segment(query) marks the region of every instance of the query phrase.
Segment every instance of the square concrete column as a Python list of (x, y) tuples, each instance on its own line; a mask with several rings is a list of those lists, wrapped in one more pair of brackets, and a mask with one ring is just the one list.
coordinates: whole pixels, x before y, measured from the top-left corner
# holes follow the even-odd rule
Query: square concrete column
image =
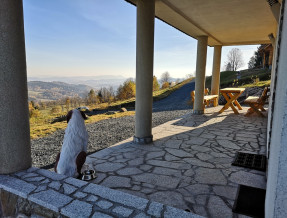
[(23, 11), (22, 0), (1, 0), (0, 7), (0, 90), (1, 101), (0, 108), (0, 174), (6, 174), (11, 173), (31, 167), (31, 160), (30, 137), (29, 122), (28, 99), (26, 66), (25, 45), (24, 34)]
[(198, 39), (197, 50), (196, 72), (195, 85), (195, 99), (193, 111), (194, 114), (203, 114), (204, 112), (204, 99), (205, 79), (205, 74), (207, 50), (207, 45), (208, 37), (206, 36), (200, 36), (196, 39)]
[(135, 131), (134, 142), (141, 144), (146, 144), (152, 142), (152, 104), (153, 100), (152, 96), (153, 82), (153, 67), (154, 45), (154, 27), (155, 5), (155, 0), (137, 0), (137, 30), (136, 53), (136, 112)]
[(277, 42), (275, 49), (276, 53), (275, 60), (273, 63), (275, 71), (274, 78), (272, 74), (272, 79), (274, 80), (272, 90), (273, 94), (269, 104), (271, 112), (268, 116), (271, 116), (270, 122), (268, 128), (271, 132), (270, 141), (270, 151), (268, 165), (268, 173), (265, 204), (265, 217), (281, 217), (287, 217), (287, 85), (286, 87), (287, 79), (287, 7), (286, 1), (282, 1), (282, 7), (280, 17), (280, 22), (278, 27)]
[(211, 92), (212, 95), (219, 95), (220, 81), (220, 72), (221, 56), (222, 46), (220, 45), (216, 45), (218, 46), (214, 46), (213, 64), (212, 75)]

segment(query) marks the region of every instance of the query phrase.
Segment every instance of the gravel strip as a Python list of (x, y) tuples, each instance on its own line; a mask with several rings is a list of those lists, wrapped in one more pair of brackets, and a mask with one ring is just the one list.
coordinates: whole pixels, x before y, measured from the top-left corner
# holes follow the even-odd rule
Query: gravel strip
[[(108, 147), (123, 140), (133, 136), (134, 134), (134, 126), (135, 120), (134, 116), (127, 116), (129, 117), (124, 117), (105, 120), (100, 121), (93, 124), (86, 125), (89, 135), (88, 152), (93, 153), (97, 151)], [(54, 133), (46, 137), (41, 138), (37, 139), (31, 141), (32, 158), (33, 162), (33, 166), (40, 167), (48, 169), (52, 168), (57, 155), (60, 150), (64, 135), (64, 130), (59, 130)], [(160, 125), (166, 122), (180, 117), (186, 114), (191, 112), (191, 110), (183, 109), (185, 110), (173, 110), (169, 111), (153, 112), (153, 127)]]

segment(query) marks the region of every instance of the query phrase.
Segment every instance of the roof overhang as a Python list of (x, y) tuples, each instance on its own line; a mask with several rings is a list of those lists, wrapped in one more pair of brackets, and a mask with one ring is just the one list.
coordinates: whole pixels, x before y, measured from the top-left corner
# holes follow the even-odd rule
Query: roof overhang
[[(223, 45), (239, 45), (262, 44), (270, 43), (270, 40), (268, 36), (271, 32), (276, 37), (277, 22), (273, 15), (269, 5), (266, 0), (155, 0), (155, 16), (159, 19), (181, 31), (196, 39), (200, 36), (208, 36), (208, 46)], [(135, 5), (136, 5), (137, 0), (126, 0)]]

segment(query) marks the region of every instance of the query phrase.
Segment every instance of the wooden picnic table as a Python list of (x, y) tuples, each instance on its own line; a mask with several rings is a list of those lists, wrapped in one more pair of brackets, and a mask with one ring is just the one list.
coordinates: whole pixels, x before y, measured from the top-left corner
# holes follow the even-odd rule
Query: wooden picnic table
[(240, 95), (244, 92), (245, 88), (223, 88), (225, 89), (220, 89), (220, 93), (223, 95), (227, 102), (219, 112), (219, 113), (223, 113), (222, 112), (230, 107), (231, 107), (235, 114), (239, 114), (239, 113), (235, 106), (236, 105), (239, 110), (242, 110), (242, 108), (238, 101), (237, 100)]

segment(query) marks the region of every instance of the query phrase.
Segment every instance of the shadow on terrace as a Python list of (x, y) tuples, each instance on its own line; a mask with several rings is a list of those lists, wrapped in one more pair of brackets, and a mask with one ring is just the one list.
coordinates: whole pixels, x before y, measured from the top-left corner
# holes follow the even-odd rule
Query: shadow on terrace
[(231, 212), (236, 196), (238, 184), (246, 185), (265, 189), (266, 184), (265, 177), (265, 172), (240, 167), (230, 166), (236, 152), (241, 151), (260, 154), (265, 154), (266, 130), (267, 119), (255, 116), (245, 117), (246, 107), (237, 115), (230, 109), (218, 115), (219, 107), (207, 109), (204, 115), (195, 115), (189, 114), (179, 119), (168, 122), (153, 129), (154, 142), (150, 145), (137, 145), (133, 143), (131, 138), (89, 156), (87, 162), (96, 169), (97, 177), (93, 182), (105, 186), (182, 209), (188, 209), (197, 214), (209, 217), (221, 217), (223, 213), (225, 217), (241, 217)]

